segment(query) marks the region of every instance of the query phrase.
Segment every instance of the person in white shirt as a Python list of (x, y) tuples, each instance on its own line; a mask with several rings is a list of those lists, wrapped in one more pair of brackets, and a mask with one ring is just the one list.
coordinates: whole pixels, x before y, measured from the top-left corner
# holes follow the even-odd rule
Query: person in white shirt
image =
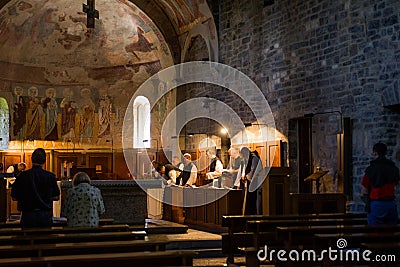
[(191, 186), (195, 185), (197, 178), (197, 168), (193, 162), (191, 160), (191, 156), (188, 152), (183, 155), (184, 157), (184, 162), (179, 165), (178, 168), (182, 171), (180, 175), (176, 179), (176, 183), (177, 185), (186, 186)]
[(216, 156), (214, 151), (210, 150), (207, 150), (206, 152), (207, 158), (211, 161), (209, 167), (209, 172), (206, 173), (206, 176), (208, 180), (210, 180), (218, 178), (222, 176), (223, 168), (223, 166), (221, 160)]
[(8, 173), (14, 173), (14, 177), (16, 177), (22, 172), (26, 169), (26, 164), (23, 162), (19, 162), (21, 163), (14, 164), (9, 166), (6, 171)]

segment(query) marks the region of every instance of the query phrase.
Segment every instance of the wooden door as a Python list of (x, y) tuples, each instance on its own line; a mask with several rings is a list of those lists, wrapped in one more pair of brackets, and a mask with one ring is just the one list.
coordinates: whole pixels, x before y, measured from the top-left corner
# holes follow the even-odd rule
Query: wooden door
[(298, 158), (299, 166), (298, 164), (299, 174), (299, 193), (312, 193), (312, 183), (303, 180), (313, 173), (312, 147), (312, 133), (311, 129), (312, 123), (311, 118), (297, 119), (298, 125)]

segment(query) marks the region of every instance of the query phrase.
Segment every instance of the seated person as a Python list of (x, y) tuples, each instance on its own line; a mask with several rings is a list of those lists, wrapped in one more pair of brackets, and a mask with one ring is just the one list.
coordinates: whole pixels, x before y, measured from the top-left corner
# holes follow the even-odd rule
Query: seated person
[(213, 179), (218, 178), (222, 175), (223, 167), (221, 160), (217, 157), (216, 156), (214, 150), (207, 150), (206, 153), (208, 159), (212, 161), (211, 162), (209, 166), (209, 172), (206, 173), (206, 176), (208, 180), (212, 180)]
[(178, 167), (181, 171), (181, 173), (178, 178), (177, 176), (176, 183), (177, 185), (189, 187), (187, 186), (194, 186), (196, 182), (197, 178), (197, 168), (193, 162), (191, 160), (191, 156), (189, 153), (185, 153), (184, 156), (184, 162), (179, 165)]
[(73, 187), (68, 190), (66, 195), (64, 209), (64, 214), (67, 219), (67, 225), (70, 227), (95, 227), (99, 225), (99, 216), (105, 212), (105, 209), (103, 201), (100, 190), (90, 184), (91, 181), (88, 175), (84, 172), (79, 172), (73, 177), (72, 184)]

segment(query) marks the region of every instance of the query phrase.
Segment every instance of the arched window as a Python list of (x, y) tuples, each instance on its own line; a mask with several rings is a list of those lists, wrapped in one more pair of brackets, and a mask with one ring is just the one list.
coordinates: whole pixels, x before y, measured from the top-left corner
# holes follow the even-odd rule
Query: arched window
[(135, 100), (133, 105), (134, 125), (134, 148), (146, 148), (150, 147), (151, 143), (150, 134), (150, 125), (151, 121), (150, 108), (150, 102), (146, 97), (142, 96), (138, 96)]
[(0, 150), (4, 150), (8, 149), (9, 137), (9, 110), (7, 102), (4, 98), (0, 98)]

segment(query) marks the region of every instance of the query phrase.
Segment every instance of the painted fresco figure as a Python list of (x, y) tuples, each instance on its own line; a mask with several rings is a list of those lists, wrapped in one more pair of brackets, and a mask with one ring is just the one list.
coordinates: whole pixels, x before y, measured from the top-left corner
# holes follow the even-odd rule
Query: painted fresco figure
[(60, 105), (62, 116), (61, 134), (63, 138), (75, 137), (75, 118), (76, 114), (77, 106), (76, 102), (73, 99), (73, 92), (70, 88), (66, 88), (63, 93), (64, 97), (60, 104)]
[(110, 125), (112, 109), (112, 100), (110, 96), (108, 95), (104, 95), (99, 99), (98, 120), (99, 124), (98, 137), (101, 138), (110, 135)]
[(137, 42), (134, 42), (125, 46), (125, 50), (128, 52), (132, 53), (139, 61), (140, 59), (140, 58), (135, 52), (135, 51), (144, 52), (152, 52), (150, 51), (155, 50), (157, 49), (153, 47), (153, 44), (148, 41), (144, 35), (144, 30), (140, 27), (138, 25), (137, 29), (137, 33), (138, 37)]
[(56, 90), (53, 88), (48, 88), (46, 91), (46, 97), (42, 99), (42, 105), (45, 115), (45, 140), (54, 141), (58, 139), (57, 121), (58, 119), (58, 105), (55, 99), (56, 94)]
[(80, 108), (81, 115), (80, 119), (79, 134), (82, 141), (82, 138), (91, 138), (93, 135), (93, 126), (95, 115), (95, 105), (92, 100), (91, 97), (91, 93), (90, 89), (86, 88), (81, 89), (82, 102)]
[(18, 86), (14, 88), (14, 92), (16, 96), (16, 103), (14, 103), (13, 122), (13, 134), (14, 138), (19, 139), (23, 139), (24, 135), (22, 134), (24, 134), (23, 130), (26, 123), (26, 104), (22, 95), (23, 95), (23, 88)]
[(27, 105), (26, 118), (26, 139), (32, 139), (36, 140), (41, 138), (40, 131), (40, 119), (42, 111), (39, 99), (37, 98), (38, 94), (38, 90), (37, 88), (32, 86), (28, 90), (28, 95), (29, 97)]

